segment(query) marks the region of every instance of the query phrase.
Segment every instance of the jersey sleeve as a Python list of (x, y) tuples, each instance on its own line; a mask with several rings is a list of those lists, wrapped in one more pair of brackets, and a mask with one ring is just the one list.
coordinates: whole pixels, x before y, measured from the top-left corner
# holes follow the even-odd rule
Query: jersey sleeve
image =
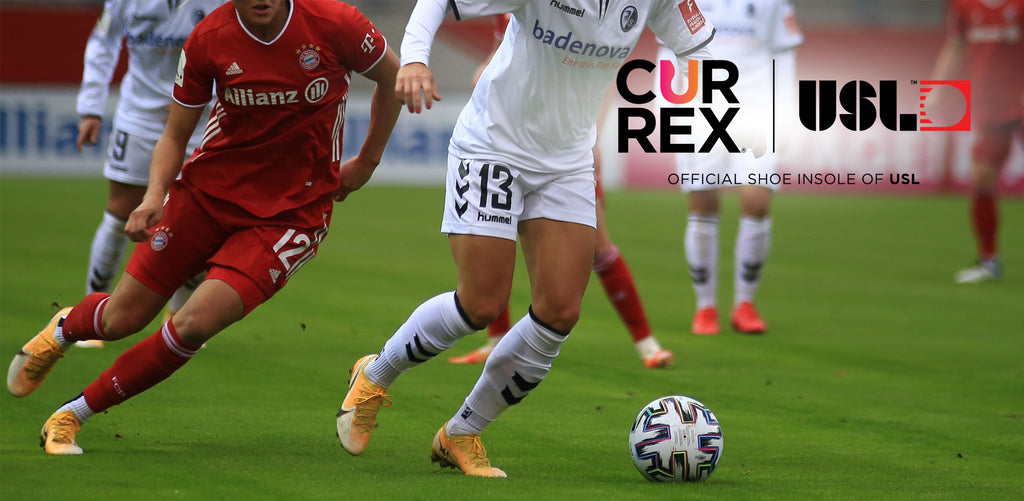
[(792, 49), (799, 45), (803, 42), (803, 35), (798, 25), (793, 6), (789, 0), (779, 0), (776, 6), (772, 29), (771, 42), (771, 48), (773, 52), (781, 52)]
[(695, 0), (656, 0), (647, 24), (657, 37), (678, 56), (686, 56), (694, 53), (705, 47), (712, 40), (714, 33), (714, 27), (710, 21), (705, 18), (699, 9)]
[(216, 72), (206, 55), (204, 42), (208, 39), (202, 36), (190, 36), (186, 42), (180, 54), (173, 89), (173, 99), (181, 105), (192, 108), (202, 107), (208, 105), (213, 89)]
[(526, 5), (527, 0), (497, 0), (493, 1), (465, 0), (449, 0), (449, 3), (457, 20), (505, 14), (515, 11)]
[(102, 116), (109, 94), (109, 87), (118, 62), (121, 49), (122, 35), (124, 29), (122, 1), (117, 0), (107, 0), (104, 4), (104, 9), (89, 36), (84, 55), (84, 66), (81, 84), (77, 98), (76, 110), (79, 115), (91, 115)]
[(387, 50), (387, 41), (383, 33), (374, 26), (357, 8), (343, 3), (342, 14), (339, 24), (343, 35), (341, 41), (342, 53), (345, 58), (345, 64), (354, 71), (361, 74), (373, 68), (383, 57)]

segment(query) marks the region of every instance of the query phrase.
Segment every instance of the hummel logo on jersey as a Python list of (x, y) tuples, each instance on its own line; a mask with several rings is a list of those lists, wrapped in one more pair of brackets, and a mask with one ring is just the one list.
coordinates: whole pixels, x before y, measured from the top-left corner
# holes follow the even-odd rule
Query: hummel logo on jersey
[(241, 74), (243, 73), (243, 70), (238, 66), (237, 62), (233, 62), (225, 72), (226, 75), (229, 76)]
[(550, 0), (549, 6), (550, 6), (567, 14), (582, 18), (587, 9), (579, 9), (571, 6), (567, 4), (562, 3), (557, 0)]

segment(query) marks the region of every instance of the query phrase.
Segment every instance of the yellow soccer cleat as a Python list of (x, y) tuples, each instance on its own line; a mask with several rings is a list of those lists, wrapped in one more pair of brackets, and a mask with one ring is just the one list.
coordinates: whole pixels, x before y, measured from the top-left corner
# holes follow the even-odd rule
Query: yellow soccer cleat
[(57, 312), (43, 330), (36, 335), (16, 354), (9, 367), (7, 379), (7, 386), (10, 393), (16, 397), (24, 397), (33, 392), (43, 381), (57, 361), (62, 358), (70, 345), (62, 346), (55, 340), (54, 333), (57, 328), (71, 311), (71, 306)]
[(76, 435), (80, 429), (81, 425), (72, 411), (68, 410), (53, 414), (46, 422), (41, 431), (40, 444), (47, 454), (58, 455), (79, 455), (84, 452), (75, 441)]
[(391, 402), (387, 398), (386, 389), (369, 381), (365, 376), (364, 369), (378, 355), (372, 354), (361, 358), (356, 362), (351, 371), (348, 391), (337, 414), (337, 434), (343, 448), (352, 455), (361, 455), (366, 447), (375, 424), (375, 420), (380, 408), (390, 406)]
[(507, 478), (506, 473), (502, 470), (491, 466), (479, 435), (475, 434), (469, 435), (449, 435), (446, 430), (447, 422), (435, 435), (432, 448), (431, 461), (439, 463), (441, 467), (458, 468), (466, 475), (473, 476), (499, 478)]

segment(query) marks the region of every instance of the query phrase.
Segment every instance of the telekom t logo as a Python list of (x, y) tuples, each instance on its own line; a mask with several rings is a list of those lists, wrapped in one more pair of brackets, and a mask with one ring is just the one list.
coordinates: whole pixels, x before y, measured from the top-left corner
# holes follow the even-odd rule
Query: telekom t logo
[[(921, 81), (919, 113), (897, 113), (897, 82), (893, 80), (879, 81), (879, 91), (866, 81), (849, 81), (838, 90), (838, 103), (845, 112), (837, 114), (837, 81), (800, 80), (799, 85), (799, 118), (804, 127), (813, 131), (829, 130), (838, 117), (843, 126), (852, 131), (861, 131), (870, 128), (877, 118), (889, 131), (970, 131), (970, 81), (938, 80)], [(965, 114), (953, 125), (935, 126), (925, 110), (927, 99), (932, 91), (939, 86), (952, 87), (962, 94), (966, 102)], [(877, 108), (873, 99), (877, 98)]]

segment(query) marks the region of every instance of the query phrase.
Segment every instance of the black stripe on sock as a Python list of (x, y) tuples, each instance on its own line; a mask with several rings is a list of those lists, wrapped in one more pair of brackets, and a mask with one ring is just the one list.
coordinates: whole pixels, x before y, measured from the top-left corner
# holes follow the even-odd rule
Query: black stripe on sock
[(487, 326), (480, 327), (473, 324), (464, 310), (460, 302), (457, 291), (454, 294), (454, 301), (458, 312), (461, 317), (465, 323), (473, 329), (477, 331), (485, 329)]
[(537, 316), (533, 310), (531, 305), (528, 310), (529, 315), (533, 321), (542, 327), (562, 337), (566, 337), (571, 333), (567, 331), (564, 332), (554, 328), (542, 320)]

